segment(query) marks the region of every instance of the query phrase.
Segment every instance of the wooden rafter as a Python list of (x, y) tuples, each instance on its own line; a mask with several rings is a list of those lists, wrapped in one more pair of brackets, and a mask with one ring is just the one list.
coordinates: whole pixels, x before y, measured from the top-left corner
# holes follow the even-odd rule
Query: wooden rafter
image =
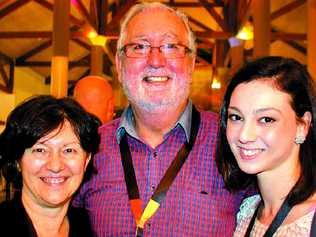
[(129, 0), (131, 1), (127, 1), (127, 3), (122, 6), (120, 6), (119, 10), (117, 10), (116, 14), (112, 17), (111, 21), (108, 23), (107, 28), (107, 33), (108, 31), (108, 30), (112, 30), (118, 27), (120, 22), (120, 21), (125, 14), (137, 1), (135, 0)]
[(91, 27), (96, 28), (95, 23), (92, 19), (88, 11), (85, 7), (81, 0), (75, 0), (71, 1), (72, 6), (74, 6), (80, 13), (83, 17), (84, 19)]
[(0, 52), (0, 58), (4, 59), (7, 63), (9, 63), (13, 62), (13, 58), (12, 60), (9, 56), (2, 52)]
[(217, 23), (224, 31), (228, 31), (227, 27), (223, 19), (213, 8), (214, 7), (209, 7), (208, 2), (205, 0), (199, 0), (204, 7), (208, 12), (214, 19)]
[[(47, 9), (53, 12), (53, 8), (54, 8), (53, 4), (45, 0), (34, 0), (32, 1), (36, 2)], [(70, 15), (70, 20), (73, 24), (78, 25), (79, 25), (79, 26), (84, 24), (84, 21), (82, 21), (78, 19), (72, 15)]]
[(11, 1), (9, 0), (2, 0), (0, 3), (0, 8), (1, 8), (6, 5)]
[(171, 3), (170, 1), (168, 5), (173, 7), (177, 7), (186, 8), (184, 7), (192, 8), (196, 8), (205, 7), (209, 8), (218, 7), (223, 7), (223, 3), (214, 3), (216, 2), (209, 3), (211, 2), (206, 2), (203, 4), (199, 2), (178, 2), (172, 1)]
[[(109, 10), (108, 1), (106, 0), (97, 0), (97, 12), (96, 10), (97, 15), (98, 29), (98, 33), (102, 35), (105, 35), (106, 30), (108, 22), (107, 21)], [(92, 2), (94, 2), (93, 0)]]
[(0, 19), (11, 13), (19, 8), (23, 6), (29, 2), (31, 1), (29, 0), (25, 0), (23, 1), (16, 1), (6, 7), (0, 11)]
[(88, 44), (77, 38), (72, 38), (74, 39), (70, 39), (82, 47), (89, 51), (91, 50), (91, 46)]
[(239, 0), (239, 5), (237, 10), (238, 12), (238, 20), (237, 18), (238, 24), (238, 28), (240, 29), (245, 23), (248, 19), (250, 15), (250, 11), (252, 2), (254, 0), (241, 0), (240, 2)]
[(302, 40), (307, 40), (307, 35), (303, 33), (294, 33), (278, 32), (271, 32), (271, 40), (299, 40), (304, 41)]
[(8, 84), (9, 80), (9, 78), (4, 68), (4, 64), (0, 63), (0, 74), (2, 78), (6, 85)]
[(283, 15), (288, 13), (289, 12), (306, 3), (306, 0), (295, 0), (277, 10), (272, 13), (271, 14), (270, 19), (273, 20)]
[(192, 17), (189, 16), (188, 18), (190, 22), (191, 22), (197, 26), (205, 30), (206, 31), (213, 31), (213, 30), (204, 24), (197, 20)]
[(294, 41), (290, 40), (283, 40), (283, 42), (287, 44), (296, 50), (305, 55), (307, 54), (307, 50), (306, 47), (303, 46)]
[(0, 63), (0, 73), (4, 81), (6, 86), (5, 87), (3, 86), (0, 87), (0, 90), (10, 93), (12, 93), (13, 89), (14, 71), (14, 62), (11, 58), (4, 54), (5, 53), (0, 52), (0, 58), (4, 60), (9, 66), (9, 74), (8, 76), (4, 69), (2, 65)]
[(50, 38), (49, 40), (30, 50), (24, 54), (18, 57), (16, 60), (18, 62), (24, 61), (38, 53), (45, 49), (49, 48), (52, 44), (52, 40)]
[[(51, 61), (24, 61), (20, 62), (16, 62), (16, 66), (21, 66), (38, 67), (50, 67), (51, 65)], [(90, 64), (84, 61), (73, 61), (69, 62), (69, 68), (76, 67), (85, 67), (90, 66)]]
[(233, 34), (228, 32), (211, 31), (196, 31), (194, 32), (196, 36), (196, 37), (201, 38), (206, 38), (223, 39), (227, 39), (233, 36)]
[(229, 1), (223, 9), (224, 17), (225, 24), (228, 29), (229, 32), (233, 32), (235, 35), (238, 31), (238, 1), (234, 0), (230, 1)]

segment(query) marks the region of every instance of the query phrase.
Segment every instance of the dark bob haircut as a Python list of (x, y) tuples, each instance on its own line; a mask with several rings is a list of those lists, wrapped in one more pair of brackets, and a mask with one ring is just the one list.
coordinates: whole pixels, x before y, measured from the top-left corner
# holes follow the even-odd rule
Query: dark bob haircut
[[(44, 95), (32, 97), (16, 107), (10, 114), (7, 119), (6, 126), (0, 137), (0, 146), (1, 162), (5, 178), (15, 184), (20, 189), (22, 182), (21, 176), (17, 170), (16, 164), (23, 156), (25, 149), (32, 147), (38, 140), (61, 126), (65, 121), (69, 121), (79, 141), (81, 146), (85, 152), (93, 156), (98, 150), (100, 139), (98, 132), (98, 128), (101, 122), (93, 115), (88, 113), (74, 100), (70, 98), (63, 98), (59, 99), (52, 96)], [(83, 180), (89, 179), (93, 171), (93, 161), (90, 160)]]
[(228, 114), (228, 109), (233, 91), (240, 83), (247, 83), (255, 80), (266, 79), (273, 81), (276, 88), (283, 92), (288, 94), (291, 98), (291, 106), (299, 120), (307, 110), (312, 114), (311, 126), (305, 141), (300, 147), (300, 162), (302, 167), (302, 171), (299, 180), (293, 188), (289, 195), (290, 204), (294, 205), (303, 201), (313, 194), (316, 189), (316, 146), (315, 95), (315, 91), (312, 80), (305, 67), (295, 60), (287, 58), (273, 56), (269, 56), (255, 60), (246, 64), (234, 75), (229, 84), (225, 93), (222, 106), (220, 112), (220, 125), (218, 135), (218, 141), (216, 161), (219, 171), (222, 175), (227, 189), (231, 191), (237, 191), (248, 187), (252, 184), (257, 185), (256, 176), (248, 174), (240, 170), (231, 150), (226, 137), (226, 133)]

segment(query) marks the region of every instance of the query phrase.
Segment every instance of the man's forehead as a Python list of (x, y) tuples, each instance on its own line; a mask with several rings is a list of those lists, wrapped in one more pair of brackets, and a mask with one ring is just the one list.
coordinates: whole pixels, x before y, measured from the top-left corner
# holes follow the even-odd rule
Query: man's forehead
[(164, 38), (170, 38), (177, 39), (181, 40), (186, 39), (188, 33), (184, 24), (182, 20), (176, 13), (171, 11), (167, 9), (157, 8), (152, 9), (146, 9), (132, 17), (127, 26), (127, 39), (147, 39), (151, 37), (155, 38), (159, 37)]

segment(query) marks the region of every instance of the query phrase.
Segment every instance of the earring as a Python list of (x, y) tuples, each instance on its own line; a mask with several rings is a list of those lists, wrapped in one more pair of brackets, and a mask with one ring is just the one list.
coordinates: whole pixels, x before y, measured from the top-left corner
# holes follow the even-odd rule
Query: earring
[(294, 142), (297, 144), (303, 144), (305, 140), (305, 137), (303, 135), (299, 135), (295, 138)]
[(19, 162), (17, 161), (15, 161), (15, 165), (18, 172), (20, 173), (21, 172), (21, 168)]

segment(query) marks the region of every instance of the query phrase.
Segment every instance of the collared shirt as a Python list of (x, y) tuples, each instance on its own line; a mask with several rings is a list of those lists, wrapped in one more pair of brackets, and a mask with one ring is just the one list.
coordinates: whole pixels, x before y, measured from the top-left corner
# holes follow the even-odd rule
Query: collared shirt
[[(118, 119), (100, 127), (101, 139), (100, 151), (94, 159), (98, 174), (92, 178), (89, 182), (85, 183), (74, 201), (74, 205), (84, 207), (88, 210), (93, 228), (97, 236), (101, 237), (110, 236), (135, 236), (136, 225), (131, 211), (126, 187), (118, 142), (122, 132), (127, 132), (127, 138), (131, 153), (140, 195), (144, 208), (179, 149), (186, 142), (190, 125), (192, 106), (190, 102), (185, 111), (174, 127), (165, 137), (163, 142), (154, 149), (144, 143), (138, 138), (134, 128), (133, 116), (130, 110), (125, 111), (121, 120)], [(195, 144), (185, 163), (172, 184), (165, 198), (157, 212), (145, 225), (144, 237), (153, 236), (175, 237), (192, 236), (232, 236), (235, 225), (235, 216), (241, 201), (242, 197), (230, 194), (224, 187), (223, 181), (217, 170), (215, 162), (215, 152), (218, 123), (218, 116), (210, 112), (201, 112), (201, 123)]]

